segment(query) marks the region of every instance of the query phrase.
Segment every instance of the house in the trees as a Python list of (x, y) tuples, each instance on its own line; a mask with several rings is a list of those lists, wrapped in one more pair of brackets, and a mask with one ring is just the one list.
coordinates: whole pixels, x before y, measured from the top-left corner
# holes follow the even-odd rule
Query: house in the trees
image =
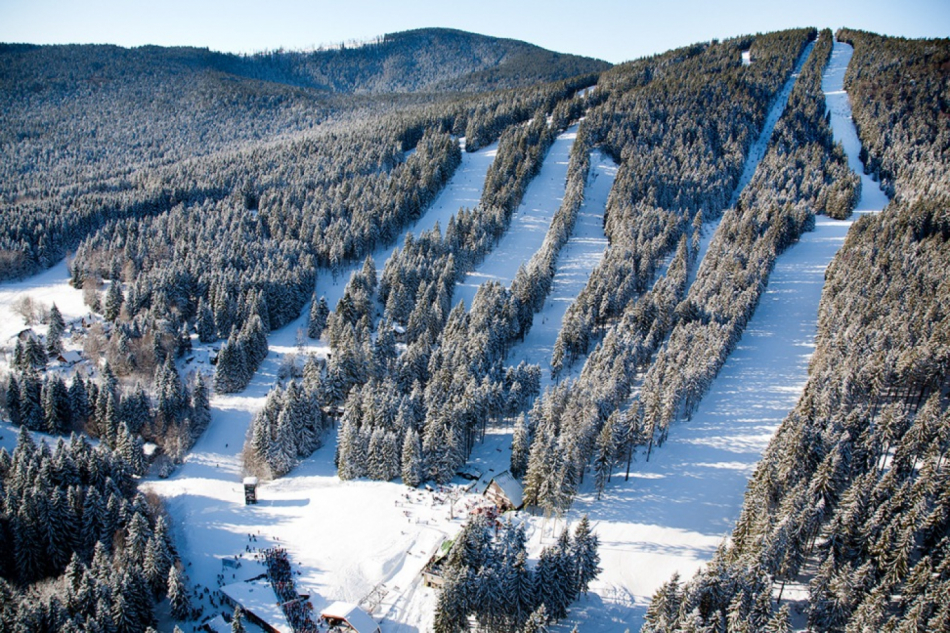
[(81, 352), (74, 350), (60, 352), (56, 357), (56, 360), (61, 364), (68, 367), (74, 365), (82, 360), (82, 356)]
[(511, 475), (509, 471), (505, 471), (495, 476), (491, 481), (483, 493), (485, 497), (496, 505), (501, 511), (512, 510), (519, 510), (523, 505), (523, 489), (521, 483)]
[(393, 324), (392, 328), (394, 339), (397, 343), (407, 343), (407, 332), (406, 328), (402, 325), (397, 323)]
[(330, 630), (351, 631), (358, 633), (380, 633), (380, 627), (373, 618), (357, 605), (343, 602), (336, 602), (321, 611), (321, 618), (330, 626)]

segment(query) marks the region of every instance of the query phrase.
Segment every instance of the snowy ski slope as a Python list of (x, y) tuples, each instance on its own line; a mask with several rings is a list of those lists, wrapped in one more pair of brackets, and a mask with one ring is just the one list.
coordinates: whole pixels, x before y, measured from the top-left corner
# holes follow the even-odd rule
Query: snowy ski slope
[(557, 137), (546, 155), (539, 173), (528, 185), (521, 203), (515, 212), (506, 233), (478, 267), (456, 285), (453, 301), (454, 306), (464, 299), (466, 308), (470, 307), (479, 286), (487, 281), (493, 280), (501, 282), (506, 287), (510, 285), (520, 265), (526, 263), (541, 246), (547, 233), (550, 223), (564, 196), (566, 176), (571, 149), (576, 138), (578, 125), (574, 125)]
[[(814, 348), (817, 313), (825, 271), (858, 215), (882, 210), (888, 200), (869, 176), (862, 176), (862, 195), (853, 218), (841, 222), (822, 216), (816, 217), (816, 227), (778, 258), (766, 290), (735, 351), (731, 355), (689, 423), (674, 426), (663, 449), (654, 451), (649, 463), (635, 463), (629, 482), (613, 480), (599, 503), (591, 492), (580, 498), (571, 512), (573, 519), (588, 513), (602, 542), (602, 576), (593, 584), (590, 597), (575, 606), (569, 619), (585, 631), (636, 631), (640, 626), (652, 593), (676, 571), (685, 579), (712, 557), (721, 539), (730, 532), (740, 512), (746, 483), (776, 428), (796, 402), (805, 385), (809, 360)], [(843, 141), (852, 169), (863, 175), (863, 168), (857, 158), (860, 148), (842, 79), (853, 49), (837, 41), (822, 79), (835, 139)]]

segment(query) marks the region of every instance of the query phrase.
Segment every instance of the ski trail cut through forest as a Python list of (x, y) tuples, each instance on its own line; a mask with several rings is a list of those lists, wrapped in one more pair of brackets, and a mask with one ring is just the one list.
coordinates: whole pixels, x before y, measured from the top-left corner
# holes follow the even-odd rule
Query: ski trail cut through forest
[(775, 126), (786, 108), (790, 95), (806, 61), (814, 48), (815, 42), (809, 42), (802, 52), (796, 63), (792, 73), (785, 83), (769, 110), (761, 133), (754, 142), (750, 149), (737, 185), (730, 199), (728, 208), (734, 208), (737, 203), (742, 192), (751, 180), (758, 166), (765, 154)]
[[(323, 534), (325, 530), (301, 530), (301, 518), (311, 525), (320, 523), (320, 515), (311, 514), (329, 507), (346, 507), (349, 494), (337, 477), (333, 462), (334, 430), (324, 440), (328, 443), (283, 479), (263, 485), (259, 494), (272, 499), (250, 508), (244, 507), (241, 492), (242, 464), (241, 453), (251, 418), (263, 405), (267, 394), (278, 381), (278, 371), (286, 355), (302, 352), (324, 355), (330, 350), (325, 342), (302, 338), (299, 332), (306, 327), (309, 312), (306, 308), (296, 320), (268, 335), (269, 352), (246, 390), (238, 394), (212, 395), (212, 421), (173, 476), (166, 480), (149, 480), (145, 486), (163, 496), (174, 521), (175, 539), (192, 581), (213, 588), (221, 566), (220, 559), (244, 553), (248, 534), (261, 534), (254, 546), (283, 545), (315, 575), (307, 579), (309, 585), (322, 588), (312, 602), (319, 610), (321, 595), (358, 600), (351, 592), (362, 591), (362, 584), (383, 574), (358, 572), (363, 558), (392, 563), (395, 551), (406, 557), (406, 536), (400, 537), (401, 512), (396, 523), (372, 520), (375, 532), (350, 531), (361, 540), (331, 553), (314, 555), (311, 534)], [(393, 244), (372, 253), (379, 271), (409, 231), (417, 234), (432, 229), (438, 222), (442, 228), (460, 208), (478, 205), (487, 171), (497, 152), (497, 142), (474, 153), (463, 152), (462, 162), (432, 206)], [(317, 289), (334, 309), (352, 272), (361, 268), (363, 262), (353, 262), (334, 277), (329, 271), (319, 270)], [(395, 509), (392, 490), (377, 490), (383, 483), (374, 481), (367, 494), (351, 502)], [(428, 548), (435, 535), (427, 532), (413, 535), (413, 544)], [(333, 533), (326, 542), (349, 543), (349, 539)], [(322, 498), (319, 507), (307, 508), (311, 494)], [(360, 543), (384, 543), (386, 551), (376, 550), (370, 545), (360, 547)], [(290, 499), (274, 500), (281, 490), (291, 490)], [(382, 534), (387, 528), (395, 531), (395, 536)]]
[[(387, 247), (380, 248), (372, 253), (377, 269), (377, 275), (381, 276), (384, 265), (397, 248), (401, 249), (405, 242), (406, 235), (410, 233), (416, 236), (432, 229), (438, 224), (443, 235), (450, 219), (463, 207), (471, 209), (479, 204), (483, 190), (487, 172), (497, 153), (498, 141), (473, 153), (462, 151), (462, 161), (451, 178), (442, 191), (419, 219), (401, 233), (400, 238)], [(352, 273), (362, 269), (362, 260), (344, 267), (342, 271), (334, 274), (329, 271), (320, 269), (316, 287), (318, 296), (325, 296), (330, 310), (335, 310), (338, 302)]]
[(844, 88), (844, 75), (853, 54), (853, 46), (835, 40), (830, 60), (822, 79), (822, 89), (825, 95), (826, 109), (832, 114), (830, 119), (834, 140), (842, 144), (846, 153), (849, 167), (861, 178), (861, 195), (855, 209), (855, 213), (873, 213), (884, 209), (889, 201), (877, 182), (864, 172), (864, 167), (859, 158), (861, 145), (853, 119), (849, 97)]
[(522, 361), (540, 365), (542, 370), (542, 390), (553, 383), (550, 377), (550, 365), (554, 344), (560, 330), (566, 311), (588, 281), (591, 273), (603, 258), (608, 244), (603, 222), (608, 197), (617, 173), (617, 163), (601, 152), (591, 153), (591, 170), (585, 190), (584, 201), (579, 209), (573, 233), (560, 252), (551, 290), (541, 311), (535, 315), (532, 326), (523, 341), (512, 348), (507, 357), (507, 364), (516, 365)]
[[(591, 586), (591, 597), (576, 604), (569, 619), (586, 631), (639, 630), (652, 593), (676, 571), (684, 581), (712, 557), (722, 538), (730, 533), (740, 512), (747, 482), (780, 422), (796, 404), (807, 380), (808, 364), (814, 349), (818, 308), (826, 270), (856, 217), (842, 222), (817, 215), (815, 228), (779, 256), (759, 305), (737, 345), (689, 423), (675, 426), (662, 450), (654, 451), (650, 461), (635, 464), (627, 483), (621, 466), (599, 502), (590, 488), (576, 501), (569, 518), (573, 521), (588, 513), (601, 540), (602, 576)], [(836, 42), (822, 79), (835, 140), (842, 140), (852, 168), (862, 175), (863, 167), (857, 158), (860, 146), (842, 83), (852, 47)], [(887, 205), (887, 199), (870, 177), (862, 176), (862, 192), (855, 215), (877, 211)]]
[(509, 287), (520, 265), (525, 264), (542, 245), (555, 212), (559, 209), (564, 196), (570, 152), (577, 135), (578, 124), (575, 124), (557, 137), (545, 157), (538, 175), (530, 181), (521, 203), (513, 215), (508, 230), (478, 267), (456, 285), (453, 300), (453, 306), (464, 300), (466, 308), (470, 307), (480, 284), (493, 280), (501, 282), (505, 287)]

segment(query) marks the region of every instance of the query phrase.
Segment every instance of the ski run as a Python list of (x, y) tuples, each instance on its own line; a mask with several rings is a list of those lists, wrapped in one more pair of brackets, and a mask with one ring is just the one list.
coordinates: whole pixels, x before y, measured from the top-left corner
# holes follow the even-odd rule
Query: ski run
[[(422, 585), (421, 570), (443, 541), (458, 532), (492, 475), (508, 469), (511, 428), (493, 428), (472, 455), (471, 466), (483, 476), (466, 492), (463, 479), (445, 489), (410, 489), (398, 482), (340, 481), (333, 466), (336, 436), (332, 430), (321, 448), (286, 477), (259, 485), (257, 505), (244, 506), (241, 453), (249, 422), (277, 381), (281, 363), (292, 354), (329, 352), (325, 343), (301, 337), (307, 314), (269, 336), (270, 352), (249, 387), (241, 394), (213, 397), (212, 423), (171, 479), (148, 479), (143, 486), (163, 497), (174, 522), (176, 541), (192, 585), (211, 590), (253, 575), (252, 550), (277, 545), (286, 548), (294, 564), (295, 581), (318, 611), (337, 600), (364, 604), (386, 632), (429, 631), (437, 593)], [(616, 472), (600, 502), (586, 485), (565, 520), (571, 525), (586, 513), (599, 537), (602, 573), (555, 631), (637, 631), (652, 593), (676, 571), (685, 579), (710, 558), (739, 515), (746, 482), (771, 436), (802, 391), (812, 350), (825, 269), (844, 240), (851, 223), (818, 216), (815, 229), (779, 257), (755, 316), (690, 422), (673, 426), (666, 444), (647, 461), (635, 463), (629, 479)], [(573, 235), (561, 252), (552, 290), (526, 338), (509, 352), (508, 363), (540, 363), (546, 375), (553, 345), (565, 311), (603, 255), (607, 245), (602, 219), (617, 167), (610, 159), (595, 151), (585, 196)], [(568, 158), (577, 130), (576, 126), (558, 136), (503, 238), (482, 264), (458, 285), (455, 299), (470, 304), (479, 283), (493, 279), (509, 284), (518, 268), (538, 249), (563, 195)], [(862, 195), (855, 215), (881, 210), (888, 201), (875, 182), (865, 175), (858, 157), (860, 148), (842, 81), (852, 48), (837, 41), (822, 81), (835, 139), (843, 143), (852, 169), (862, 176)], [(13, 308), (25, 295), (59, 307), (68, 321), (88, 315), (81, 293), (68, 285), (68, 270), (64, 262), (28, 280), (0, 285), (0, 333), (5, 341), (24, 327)], [(406, 232), (419, 233), (445, 224), (461, 206), (475, 207), (497, 144), (463, 156), (462, 163), (438, 199)], [(793, 78), (779, 96), (740, 180), (740, 188), (749, 181), (790, 92)], [(526, 523), (533, 558), (564, 525), (519, 512), (517, 519)], [(317, 286), (332, 308), (358, 262), (335, 276), (322, 272)], [(210, 370), (208, 346), (196, 346), (193, 361), (182, 366), (182, 374)], [(0, 427), (0, 445), (12, 451), (17, 431), (5, 421)], [(379, 271), (402, 241), (372, 253)], [(161, 630), (172, 628), (165, 612)], [(810, 49), (799, 60), (796, 76)]]

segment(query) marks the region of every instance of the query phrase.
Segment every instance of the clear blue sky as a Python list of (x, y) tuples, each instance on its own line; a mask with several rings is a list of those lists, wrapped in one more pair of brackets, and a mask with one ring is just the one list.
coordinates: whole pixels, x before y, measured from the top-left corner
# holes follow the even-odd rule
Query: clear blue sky
[(39, 43), (108, 43), (131, 47), (144, 44), (201, 46), (220, 51), (249, 52), (278, 48), (302, 49), (415, 28), (438, 26), (524, 40), (553, 50), (595, 57), (616, 63), (699, 41), (798, 26), (838, 27), (849, 26), (886, 34), (913, 37), (950, 37), (950, 0), (798, 0), (746, 2), (707, 0), (583, 0), (333, 0), (57, 0), (0, 0), (0, 41)]

